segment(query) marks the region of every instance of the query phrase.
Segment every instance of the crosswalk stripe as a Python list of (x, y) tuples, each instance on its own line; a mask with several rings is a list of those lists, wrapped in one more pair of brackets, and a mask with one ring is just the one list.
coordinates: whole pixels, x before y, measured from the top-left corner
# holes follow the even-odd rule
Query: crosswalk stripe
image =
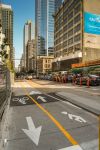
[(24, 86), (28, 88), (31, 87), (29, 84), (25, 83), (24, 82)]

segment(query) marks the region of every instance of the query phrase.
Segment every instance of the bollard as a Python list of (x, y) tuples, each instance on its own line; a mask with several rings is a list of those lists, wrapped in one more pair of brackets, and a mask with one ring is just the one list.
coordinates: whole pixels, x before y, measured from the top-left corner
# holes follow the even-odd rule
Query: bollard
[(74, 78), (72, 83), (74, 84), (72, 85), (76, 85), (76, 80)]
[(87, 82), (87, 87), (90, 88), (90, 79), (88, 77)]
[(80, 86), (82, 86), (82, 78), (80, 76)]

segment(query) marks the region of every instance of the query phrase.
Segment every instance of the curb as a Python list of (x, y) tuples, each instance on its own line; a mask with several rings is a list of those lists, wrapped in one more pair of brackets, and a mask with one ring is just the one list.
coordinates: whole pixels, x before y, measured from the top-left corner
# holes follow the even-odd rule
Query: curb
[(0, 131), (1, 129), (0, 134), (1, 134), (0, 137), (0, 149), (2, 149), (3, 150), (5, 145), (4, 140), (4, 135), (6, 138), (7, 132), (6, 134), (3, 132), (6, 132), (7, 124), (7, 119), (8, 115), (7, 117), (9, 110), (11, 97), (12, 95), (12, 91), (11, 89), (10, 95), (7, 101), (6, 102), (5, 109), (4, 107), (4, 112), (2, 118), (0, 122)]
[(87, 106), (81, 103), (77, 102), (74, 100), (68, 97), (66, 97), (62, 95), (58, 94), (60, 93), (55, 93), (55, 95), (59, 97), (60, 98), (61, 98), (65, 101), (67, 101), (76, 106), (81, 108), (86, 111), (93, 114), (98, 117), (100, 116), (100, 111), (97, 110)]

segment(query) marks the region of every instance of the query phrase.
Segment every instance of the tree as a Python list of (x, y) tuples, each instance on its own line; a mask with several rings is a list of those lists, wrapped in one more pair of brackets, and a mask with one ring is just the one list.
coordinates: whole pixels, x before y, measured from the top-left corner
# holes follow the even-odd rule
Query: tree
[(4, 63), (7, 58), (8, 60), (7, 48), (8, 44), (8, 40), (9, 39), (5, 38), (5, 36), (2, 31), (2, 25), (0, 23), (0, 40), (1, 38), (0, 45), (0, 55), (2, 59), (2, 60)]

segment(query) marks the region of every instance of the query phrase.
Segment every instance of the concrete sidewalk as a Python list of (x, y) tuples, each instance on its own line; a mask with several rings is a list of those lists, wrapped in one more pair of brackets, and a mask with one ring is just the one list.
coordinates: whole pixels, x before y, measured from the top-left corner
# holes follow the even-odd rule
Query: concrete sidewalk
[(75, 94), (66, 92), (57, 92), (56, 95), (66, 100), (67, 101), (71, 102), (72, 104), (76, 104), (75, 105), (80, 107), (96, 115), (100, 116), (100, 100), (91, 99), (84, 97), (79, 96)]

